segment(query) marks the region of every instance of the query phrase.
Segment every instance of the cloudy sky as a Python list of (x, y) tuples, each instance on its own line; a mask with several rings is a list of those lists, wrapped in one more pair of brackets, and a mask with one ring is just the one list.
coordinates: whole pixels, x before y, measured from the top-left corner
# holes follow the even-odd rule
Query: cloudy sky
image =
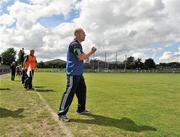
[(35, 49), (38, 61), (42, 61), (59, 58), (66, 60), (66, 52), (69, 44), (73, 38), (73, 32), (75, 28), (80, 27), (84, 28), (86, 35), (86, 41), (82, 43), (85, 52), (89, 50), (94, 43), (99, 51), (91, 58), (104, 59), (105, 52), (107, 56), (107, 60), (112, 61), (116, 61), (116, 53), (119, 61), (123, 61), (126, 55), (144, 59), (149, 58), (153, 58), (156, 63), (163, 62), (177, 61), (180, 62), (180, 26), (179, 28), (180, 20), (180, 0), (0, 0), (0, 53), (8, 48), (13, 47), (18, 51), (23, 47), (25, 48), (27, 54), (29, 49)]

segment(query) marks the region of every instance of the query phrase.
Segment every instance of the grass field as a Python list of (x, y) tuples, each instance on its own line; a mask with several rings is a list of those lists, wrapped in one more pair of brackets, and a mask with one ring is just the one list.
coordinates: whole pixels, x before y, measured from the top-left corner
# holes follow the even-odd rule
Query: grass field
[(10, 77), (8, 75), (8, 77), (4, 79), (0, 79), (0, 137), (58, 137), (60, 136), (65, 137), (65, 133), (61, 132), (64, 130), (62, 130), (51, 116), (49, 112), (44, 108), (44, 105), (37, 94), (37, 93), (31, 91), (27, 91), (21, 86), (20, 82), (18, 77), (15, 81), (10, 81)]
[[(75, 136), (80, 137), (180, 137), (180, 100), (179, 102), (180, 94), (180, 74), (144, 74), (146, 73), (141, 74), (135, 73), (131, 74), (125, 73), (85, 73), (85, 77), (87, 85), (87, 107), (92, 113), (88, 115), (78, 115), (75, 113), (77, 105), (77, 100), (75, 96), (68, 115), (72, 120), (72, 122), (64, 124), (70, 128)], [(10, 108), (14, 110), (14, 107), (18, 105), (25, 109), (20, 114), (24, 116), (20, 120), (15, 117), (4, 116), (0, 118), (0, 124), (1, 128), (0, 130), (5, 136), (9, 130), (9, 126), (12, 133), (18, 131), (13, 125), (22, 124), (20, 127), (25, 126), (28, 131), (24, 131), (23, 133), (28, 136), (31, 132), (28, 127), (32, 125), (29, 121), (30, 117), (37, 117), (33, 122), (38, 123), (38, 121), (50, 122), (46, 128), (57, 128), (50, 115), (41, 106), (42, 110), (40, 117), (34, 115), (32, 107), (28, 100), (34, 98), (34, 109), (37, 109), (41, 103), (34, 92), (26, 92), (21, 86), (19, 82), (12, 82), (6, 79), (1, 82), (2, 88), (0, 102), (0, 108)], [(66, 78), (64, 73), (48, 73), (40, 72), (35, 74), (34, 83), (36, 89), (46, 100), (56, 113), (57, 111), (61, 96), (65, 89), (66, 83)], [(23, 98), (23, 102), (12, 100), (17, 100), (17, 98)], [(59, 129), (54, 129), (52, 134), (56, 135), (55, 132)], [(18, 94), (20, 90), (24, 98)], [(33, 133), (38, 136), (37, 132)], [(26, 123), (30, 124), (26, 127)], [(9, 88), (9, 91), (4, 89)]]

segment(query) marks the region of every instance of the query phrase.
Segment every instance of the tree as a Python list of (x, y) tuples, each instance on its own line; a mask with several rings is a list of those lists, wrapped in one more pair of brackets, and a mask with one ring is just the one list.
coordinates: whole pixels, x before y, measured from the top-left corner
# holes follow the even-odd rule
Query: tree
[(45, 63), (42, 61), (38, 63), (38, 68), (45, 68)]
[(135, 68), (138, 69), (143, 69), (143, 65), (144, 65), (139, 57), (136, 61), (135, 59)]
[(151, 58), (147, 59), (146, 59), (144, 63), (146, 69), (155, 69), (156, 67), (156, 65), (153, 59)]
[(0, 66), (2, 62), (2, 57), (0, 55)]
[(129, 56), (131, 57), (128, 57), (126, 61), (127, 67), (129, 69), (134, 69), (135, 67), (135, 60), (133, 56)]
[(178, 62), (170, 62), (168, 63), (161, 63), (156, 66), (160, 69), (179, 69), (180, 67), (180, 63)]
[(3, 64), (8, 65), (12, 64), (13, 61), (15, 61), (16, 56), (15, 58), (16, 54), (16, 50), (15, 52), (14, 48), (8, 48), (8, 49), (1, 54), (1, 55), (3, 59)]
[(21, 65), (23, 64), (25, 56), (24, 49), (23, 47), (19, 52), (18, 55), (18, 64)]

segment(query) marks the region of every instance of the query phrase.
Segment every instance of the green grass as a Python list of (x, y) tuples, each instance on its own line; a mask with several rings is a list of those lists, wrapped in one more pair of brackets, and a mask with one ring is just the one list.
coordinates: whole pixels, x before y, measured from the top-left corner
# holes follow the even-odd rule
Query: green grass
[[(170, 137), (176, 137), (180, 136), (180, 104), (179, 100), (180, 96), (180, 74), (144, 74), (100, 73), (86, 73), (85, 77), (87, 85), (87, 107), (93, 114), (86, 116), (80, 116), (75, 113), (77, 105), (77, 100), (74, 96), (74, 100), (70, 108), (68, 115), (72, 120), (72, 122), (65, 125), (70, 127), (75, 135), (83, 137), (91, 136), (112, 137), (137, 137), (141, 136), (150, 137), (159, 137), (163, 136)], [(66, 84), (66, 78), (64, 73), (39, 73), (35, 75), (35, 80), (34, 84), (40, 87), (39, 91), (43, 97), (47, 100), (55, 112), (57, 111), (62, 94), (64, 92)]]
[[(77, 100), (75, 96), (69, 111), (68, 115), (72, 120), (72, 122), (66, 124), (72, 131), (75, 136), (80, 137), (158, 137), (180, 137), (180, 100), (179, 102), (180, 94), (180, 74), (173, 74), (169, 73), (163, 74), (153, 73), (149, 74), (131, 73), (133, 74), (123, 73), (85, 73), (85, 78), (87, 86), (87, 108), (91, 111), (90, 115), (76, 115)], [(14, 111), (21, 107), (25, 110), (21, 113), (23, 118), (9, 117), (0, 118), (0, 124), (2, 128), (0, 128), (0, 133), (7, 134), (7, 127), (12, 133), (18, 130), (12, 125), (17, 124), (22, 124), (19, 128), (23, 126), (27, 126), (26, 124), (30, 122), (30, 118), (35, 117), (34, 124), (46, 118), (49, 128), (54, 128), (55, 123), (51, 120), (47, 119), (51, 117), (44, 109), (41, 114), (37, 116), (33, 112), (38, 110), (39, 105), (43, 108), (36, 94), (25, 92), (18, 82), (9, 82), (7, 79), (3, 81), (3, 88), (8, 88), (11, 90), (1, 90), (0, 107), (9, 109)], [(38, 92), (44, 97), (56, 113), (59, 106), (59, 103), (66, 86), (66, 77), (64, 73), (50, 73), (38, 72), (40, 73), (35, 73), (34, 84)], [(24, 131), (25, 136), (31, 136), (28, 134), (38, 134), (35, 132), (30, 132), (28, 128), (25, 129), (28, 131)], [(26, 102), (33, 102), (37, 105), (32, 109), (33, 104)], [(20, 94), (16, 90), (21, 90)], [(24, 101), (16, 101), (21, 99)], [(11, 122), (12, 119), (14, 123)]]
[(41, 137), (39, 136), (47, 137), (51, 136), (55, 137), (62, 136), (66, 136), (62, 132), (58, 132), (62, 130), (51, 116), (51, 114), (45, 109), (43, 104), (36, 93), (32, 91), (28, 91), (24, 89), (20, 83), (19, 76), (15, 81), (11, 81), (9, 77), (5, 78), (7, 79), (0, 79), (0, 137)]

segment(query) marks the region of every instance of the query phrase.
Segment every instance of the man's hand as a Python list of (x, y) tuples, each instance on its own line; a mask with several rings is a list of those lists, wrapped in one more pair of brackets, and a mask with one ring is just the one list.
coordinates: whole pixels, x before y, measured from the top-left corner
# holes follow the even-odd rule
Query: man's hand
[(95, 53), (97, 49), (94, 47), (92, 47), (90, 52), (86, 54), (84, 53), (78, 55), (78, 59), (81, 60), (85, 60), (89, 59), (90, 56)]
[(94, 47), (92, 47), (91, 50), (92, 53), (95, 53), (97, 49)]

